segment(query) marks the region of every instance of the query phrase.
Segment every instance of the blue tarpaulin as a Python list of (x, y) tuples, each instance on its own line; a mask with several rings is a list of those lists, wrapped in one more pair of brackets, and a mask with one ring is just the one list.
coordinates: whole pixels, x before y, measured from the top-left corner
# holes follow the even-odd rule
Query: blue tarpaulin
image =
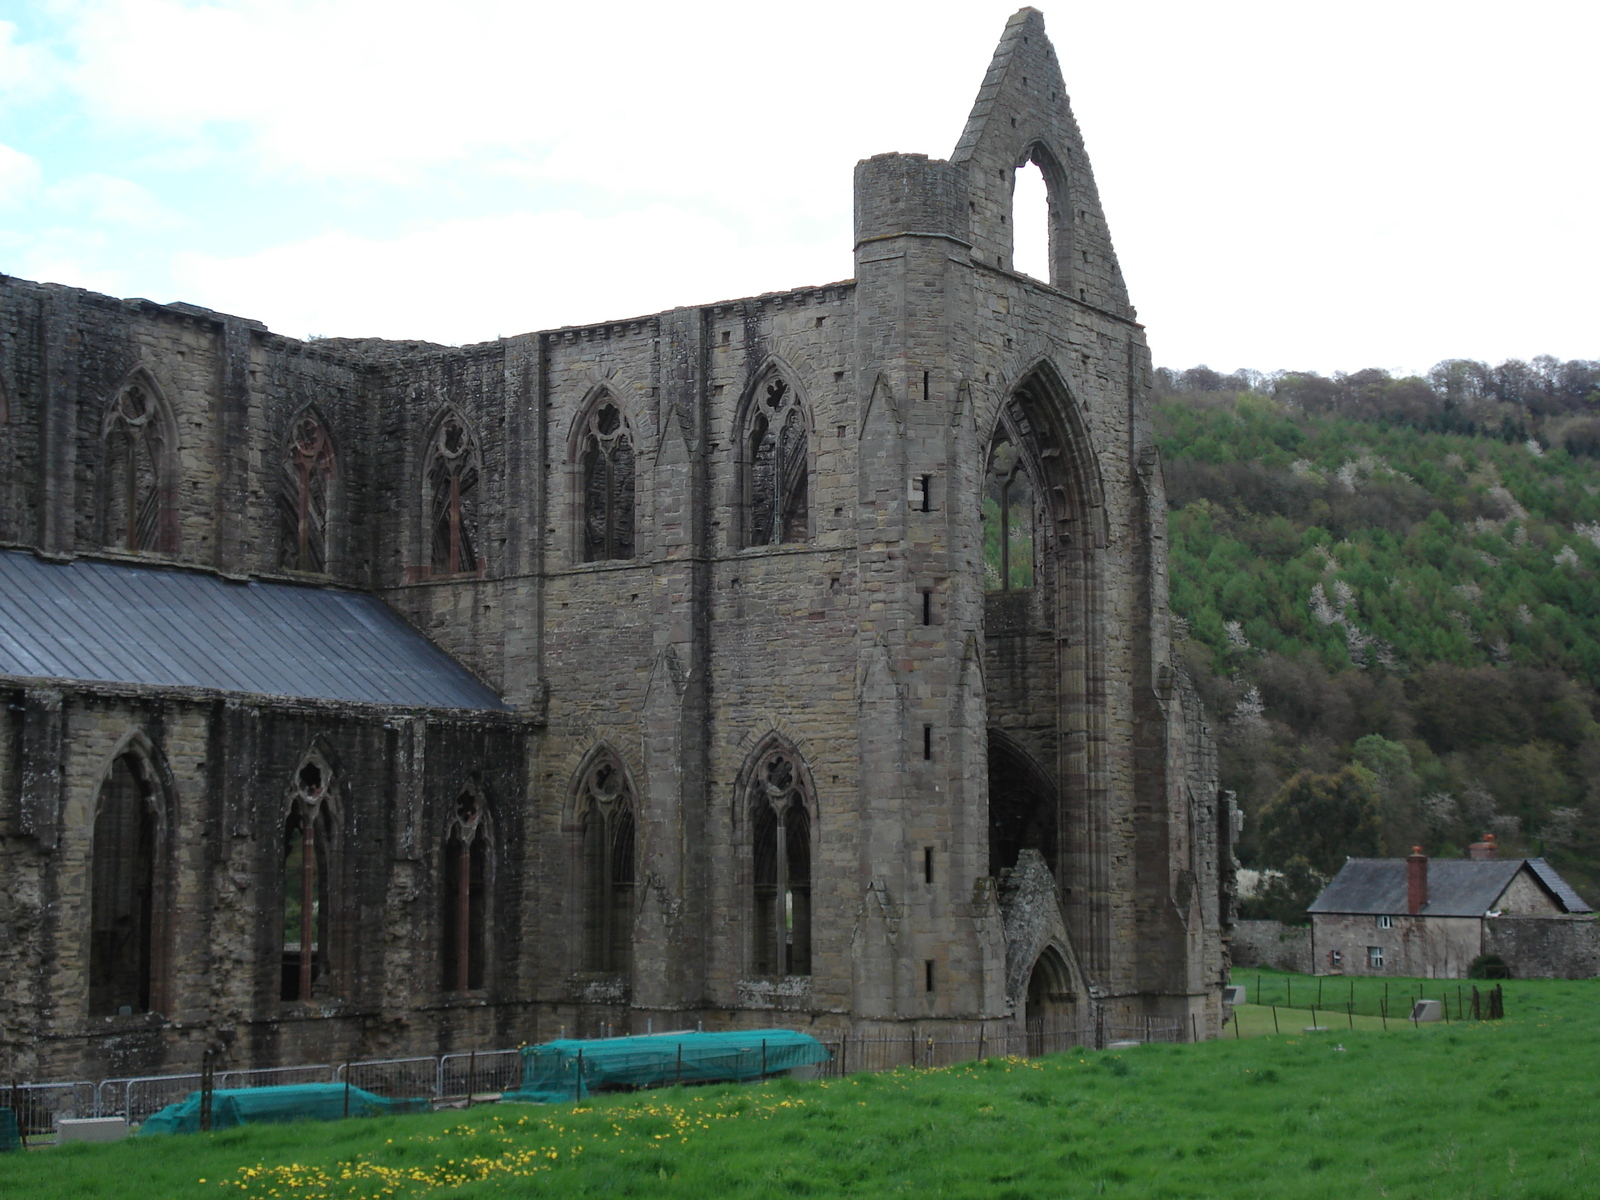
[[(336, 1083), (324, 1083), (237, 1089), (216, 1089), (212, 1094), (212, 1130), (257, 1123), (284, 1123), (300, 1120), (335, 1120), (347, 1116), (373, 1116), (394, 1113), (431, 1111), (429, 1098), (397, 1099), (379, 1096), (359, 1088)], [(180, 1102), (168, 1106), (144, 1121), (139, 1136), (200, 1131), (201, 1092), (196, 1091)]]
[(503, 1100), (551, 1103), (579, 1099), (596, 1089), (658, 1086), (685, 1083), (752, 1080), (826, 1062), (830, 1053), (812, 1036), (789, 1030), (762, 1029), (715, 1033), (687, 1032), (592, 1040), (565, 1039), (523, 1048), (521, 1086), (503, 1094)]

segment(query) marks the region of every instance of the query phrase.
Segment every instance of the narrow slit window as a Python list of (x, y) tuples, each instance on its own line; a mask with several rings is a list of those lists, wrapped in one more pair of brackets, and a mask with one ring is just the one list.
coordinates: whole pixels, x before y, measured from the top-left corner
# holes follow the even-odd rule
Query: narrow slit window
[(921, 592), (922, 606), (922, 618), (921, 622), (923, 626), (931, 626), (932, 622), (932, 594), (931, 590), (925, 590)]
[(923, 864), (924, 882), (931, 885), (934, 881), (934, 846), (924, 847), (923, 858)]
[(933, 756), (933, 730), (931, 725), (923, 725), (923, 760), (931, 760)]
[(925, 960), (925, 992), (931, 994), (935, 992), (935, 960)]
[(921, 475), (920, 490), (920, 507), (922, 512), (926, 513), (931, 511), (931, 487), (932, 475)]

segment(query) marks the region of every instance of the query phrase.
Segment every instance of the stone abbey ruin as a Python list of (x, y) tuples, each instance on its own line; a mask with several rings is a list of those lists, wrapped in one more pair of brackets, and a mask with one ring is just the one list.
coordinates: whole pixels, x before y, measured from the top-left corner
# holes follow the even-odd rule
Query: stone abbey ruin
[[(1197, 700), (1170, 654), (1162, 473), (1148, 417), (1149, 362), (1041, 14), (1026, 8), (1011, 18), (951, 159), (894, 153), (859, 163), (853, 280), (461, 347), (374, 340), (298, 341), (214, 311), (0, 279), (0, 925), (0, 1076), (61, 1080), (193, 1068), (208, 1047), (238, 1067), (440, 1052), (605, 1031), (761, 1025), (875, 1031), (1101, 1014), (1217, 1031), (1232, 915), (1232, 823)], [(1034, 163), (1049, 184), (1050, 282), (1012, 270), (1012, 181)]]

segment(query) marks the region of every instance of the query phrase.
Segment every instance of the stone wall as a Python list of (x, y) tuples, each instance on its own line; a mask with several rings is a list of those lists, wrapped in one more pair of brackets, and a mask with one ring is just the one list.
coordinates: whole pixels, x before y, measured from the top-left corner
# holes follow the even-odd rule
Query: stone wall
[(1500, 916), (1484, 919), (1483, 952), (1499, 955), (1506, 963), (1514, 978), (1590, 978), (1600, 974), (1600, 925), (1593, 916), (1551, 917)]
[(1312, 955), (1311, 928), (1288, 926), (1276, 921), (1262, 920), (1239, 920), (1233, 926), (1231, 948), (1232, 966), (1236, 968), (1260, 967), (1306, 974), (1316, 973), (1317, 968)]
[[(1053, 979), (1079, 979), (1116, 1020), (1155, 1015), (1216, 1030), (1233, 920), (1231, 809), (1217, 797), (1215, 756), (1197, 697), (1173, 661), (1168, 626), (1164, 487), (1149, 420), (1150, 353), (1123, 284), (1080, 135), (1039, 13), (1027, 8), (1011, 19), (952, 159), (893, 153), (857, 167), (853, 280), (461, 347), (339, 339), (300, 343), (227, 315), (0, 278), (0, 453), (18, 468), (0, 483), (0, 538), (52, 553), (98, 554), (373, 590), (516, 706), (514, 729), (474, 717), (375, 711), (309, 717), (294, 704), (142, 693), (113, 701), (102, 735), (70, 681), (13, 711), (12, 760), (56, 719), (73, 754), (104, 756), (111, 726), (144, 728), (154, 708), (174, 715), (156, 734), (179, 794), (223, 818), (174, 825), (175, 883), (204, 927), (161, 982), (191, 1034), (160, 1024), (150, 1047), (248, 1028), (249, 1059), (426, 1048), (453, 1040), (678, 1020), (846, 1024), (1017, 1020), (1026, 964), (1012, 961), (990, 856), (990, 745), (1003, 743), (1037, 783), (1055, 850), (1033, 866), (1058, 889)], [(363, 791), (350, 807), (348, 909), (365, 934), (350, 946), (345, 1007), (287, 1012), (270, 999), (255, 892), (272, 886), (274, 772), (319, 735), (335, 741)], [(6, 914), (27, 947), (6, 998), (8, 1054), (34, 1055), (35, 1012), (52, 1011), (48, 1036), (82, 1047), (81, 895), (88, 785), (75, 775), (77, 824), (34, 820), (51, 779), (11, 769), (2, 870), (33, 903)], [(496, 970), (482, 1002), (446, 1004), (428, 989), (437, 966), (438, 806), (474, 761), (497, 808)], [(813, 963), (803, 978), (754, 974), (753, 764), (777, 747), (797, 762), (809, 818)], [(618, 764), (638, 817), (631, 970), (613, 979), (583, 968), (582, 780), (599, 755)], [(169, 422), (171, 543), (130, 556), (105, 526), (99, 476), (108, 404), (137, 378)], [(633, 450), (633, 555), (585, 562), (583, 430), (601, 404), (615, 406)], [(1017, 446), (1033, 484), (1034, 586), (986, 595), (981, 500), (997, 435)], [(310, 576), (287, 569), (284, 517), (296, 422), (312, 414), (332, 444), (326, 571)], [(804, 431), (805, 514), (782, 538), (756, 538), (754, 417), (792, 400)], [(1050, 280), (1011, 270), (1009, 198), (1015, 166), (1037, 160), (1052, 188)], [(475, 481), (458, 529), (476, 552), (463, 570), (440, 567), (431, 463), (444, 430), (457, 430)]]

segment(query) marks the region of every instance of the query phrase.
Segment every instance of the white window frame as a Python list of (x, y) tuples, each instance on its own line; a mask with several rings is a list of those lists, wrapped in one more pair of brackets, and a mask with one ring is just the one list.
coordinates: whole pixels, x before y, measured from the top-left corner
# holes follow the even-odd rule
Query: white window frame
[(1367, 968), (1372, 969), (1382, 969), (1384, 965), (1384, 948), (1380, 946), (1367, 946)]
[(1392, 915), (1379, 915), (1376, 919), (1377, 928), (1382, 929), (1392, 929), (1394, 924)]

